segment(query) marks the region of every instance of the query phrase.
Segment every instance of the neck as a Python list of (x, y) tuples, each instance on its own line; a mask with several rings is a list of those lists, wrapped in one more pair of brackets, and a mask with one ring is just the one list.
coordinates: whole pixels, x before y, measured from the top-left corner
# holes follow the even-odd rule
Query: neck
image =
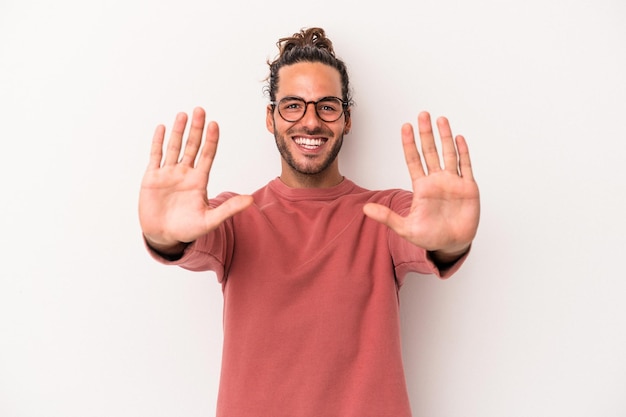
[(335, 186), (342, 182), (344, 178), (339, 172), (338, 169), (335, 173), (324, 172), (316, 174), (305, 174), (290, 170), (286, 171), (284, 169), (280, 176), (280, 180), (286, 185), (292, 188), (327, 188)]

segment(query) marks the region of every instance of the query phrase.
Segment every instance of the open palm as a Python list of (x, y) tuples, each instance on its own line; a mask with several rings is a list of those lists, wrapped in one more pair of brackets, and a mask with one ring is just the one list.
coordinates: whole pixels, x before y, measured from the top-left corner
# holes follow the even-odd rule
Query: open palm
[[(411, 178), (413, 193), (413, 198), (410, 212), (404, 217), (384, 206), (371, 203), (364, 207), (365, 214), (389, 227), (408, 241), (429, 251), (453, 255), (461, 253), (467, 249), (475, 236), (478, 227), (480, 208), (478, 187), (473, 176), (468, 147), (464, 138), (460, 135), (453, 139), (449, 123), (446, 118), (439, 118), (437, 122), (442, 146), (442, 158), (440, 158), (435, 141), (429, 113), (423, 112), (418, 116), (418, 125), (424, 162), (426, 166), (425, 170), (415, 142), (413, 127), (406, 123), (402, 128), (402, 140), (405, 157)], [(439, 162), (443, 159), (443, 169)]]
[(167, 252), (183, 243), (191, 242), (214, 229), (226, 219), (249, 206), (252, 202), (252, 196), (235, 196), (214, 209), (210, 208), (207, 193), (210, 170), (215, 156), (219, 137), (219, 129), (215, 122), (209, 123), (206, 129), (206, 138), (201, 150), (205, 119), (204, 109), (195, 108), (189, 134), (184, 149), (182, 144), (187, 118), (185, 112), (177, 115), (163, 159), (163, 150), (165, 127), (161, 125), (157, 127), (153, 139), (149, 164), (142, 181), (139, 200), (139, 216), (141, 228), (148, 243), (156, 249)]

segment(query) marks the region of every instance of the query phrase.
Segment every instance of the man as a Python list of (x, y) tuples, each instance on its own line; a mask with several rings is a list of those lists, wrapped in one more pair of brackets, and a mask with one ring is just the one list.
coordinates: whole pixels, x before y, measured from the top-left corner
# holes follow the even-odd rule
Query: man
[(205, 113), (200, 107), (194, 110), (188, 137), (183, 147), (186, 114), (177, 115), (166, 151), (163, 156), (165, 128), (160, 125), (155, 132), (149, 165), (142, 183), (139, 204), (140, 221), (147, 246), (157, 260), (196, 271), (213, 270), (224, 289), (224, 343), (217, 415), (230, 417), (327, 416), (410, 416), (410, 410), (401, 357), (398, 292), (407, 272), (429, 273), (446, 278), (456, 271), (466, 257), (479, 223), (479, 191), (472, 175), (468, 148), (462, 136), (453, 137), (446, 118), (437, 121), (442, 146), (443, 168), (440, 161), (428, 112), (418, 115), (418, 124), (425, 170), (409, 123), (402, 127), (401, 136), (414, 192), (399, 190), (368, 191), (340, 175), (338, 157), (344, 137), (351, 129), (349, 80), (345, 64), (335, 56), (332, 45), (322, 29), (311, 28), (279, 40), (280, 55), (270, 64), (267, 91), (271, 101), (266, 110), (266, 126), (275, 138), (281, 157), (281, 175), (250, 196), (224, 192), (210, 201), (207, 196), (208, 179), (219, 136), (216, 122), (207, 124), (204, 145)]

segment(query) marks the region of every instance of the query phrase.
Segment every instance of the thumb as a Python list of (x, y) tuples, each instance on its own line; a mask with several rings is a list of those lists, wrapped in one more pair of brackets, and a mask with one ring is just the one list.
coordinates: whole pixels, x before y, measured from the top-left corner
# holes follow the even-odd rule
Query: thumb
[(207, 210), (205, 216), (207, 227), (211, 230), (215, 228), (227, 219), (249, 207), (254, 201), (252, 196), (248, 195), (238, 195), (230, 198), (214, 209)]
[(396, 213), (386, 206), (374, 203), (368, 203), (363, 206), (363, 211), (366, 216), (385, 225), (398, 233), (400, 227), (402, 218)]

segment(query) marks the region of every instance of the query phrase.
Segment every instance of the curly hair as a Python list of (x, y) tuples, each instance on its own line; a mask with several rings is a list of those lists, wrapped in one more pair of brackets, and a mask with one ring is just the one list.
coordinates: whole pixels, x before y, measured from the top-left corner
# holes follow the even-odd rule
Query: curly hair
[(279, 50), (278, 56), (272, 61), (267, 62), (270, 69), (270, 73), (267, 78), (267, 84), (264, 90), (268, 95), (271, 101), (275, 101), (279, 78), (278, 74), (281, 67), (303, 62), (319, 62), (330, 66), (338, 70), (340, 74), (342, 86), (342, 99), (352, 105), (353, 103), (347, 70), (345, 63), (340, 59), (336, 57), (331, 40), (327, 38), (324, 29), (315, 27), (304, 29), (290, 37), (281, 38), (276, 44)]

